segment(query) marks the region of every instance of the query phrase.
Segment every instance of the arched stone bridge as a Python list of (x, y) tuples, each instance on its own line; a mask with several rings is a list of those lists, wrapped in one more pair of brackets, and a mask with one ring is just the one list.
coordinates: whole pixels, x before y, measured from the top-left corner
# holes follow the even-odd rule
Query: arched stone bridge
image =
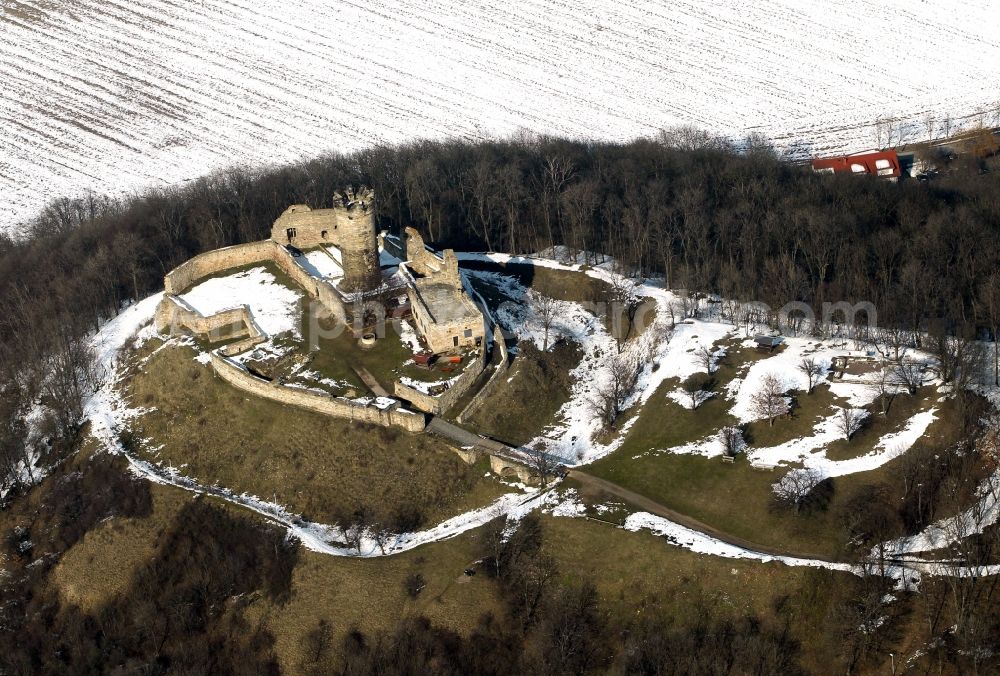
[(562, 474), (563, 468), (556, 458), (544, 458), (542, 463), (538, 463), (537, 452), (511, 446), (495, 440), (478, 435), (438, 417), (434, 417), (427, 426), (426, 431), (437, 434), (458, 444), (456, 451), (465, 461), (471, 464), (483, 455), (488, 455), (490, 459), (491, 471), (503, 478), (516, 478), (523, 483), (528, 485), (540, 483), (539, 464), (546, 464), (550, 478)]

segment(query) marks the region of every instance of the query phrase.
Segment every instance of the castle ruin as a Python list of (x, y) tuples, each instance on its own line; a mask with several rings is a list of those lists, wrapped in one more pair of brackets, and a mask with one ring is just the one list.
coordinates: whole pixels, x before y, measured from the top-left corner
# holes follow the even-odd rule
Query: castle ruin
[[(179, 335), (195, 334), (216, 342), (221, 334), (228, 343), (211, 351), (210, 362), (215, 373), (236, 388), (267, 399), (335, 417), (422, 432), (427, 428), (427, 413), (438, 416), (472, 390), (489, 362), (486, 340), (487, 318), (465, 289), (454, 250), (448, 249), (439, 254), (428, 247), (415, 229), (407, 228), (402, 239), (376, 233), (373, 191), (365, 188), (336, 194), (332, 208), (314, 210), (305, 205), (291, 205), (274, 222), (269, 239), (212, 250), (193, 257), (164, 276), (164, 295), (155, 314), (155, 326), (160, 333)], [(396, 380), (393, 397), (386, 395), (358, 399), (277, 383), (248, 368), (239, 358), (269, 340), (246, 304), (203, 316), (181, 296), (206, 278), (229, 270), (266, 262), (273, 263), (311, 298), (319, 302), (364, 341), (368, 329), (356, 321), (371, 304), (389, 304), (396, 303), (393, 315), (402, 319), (409, 310), (419, 339), (433, 354), (454, 353), (470, 347), (481, 350), (443, 394), (432, 396)], [(501, 472), (523, 463), (515, 452), (494, 441), (485, 451)], [(507, 355), (502, 332), (494, 325), (492, 338), (501, 351), (501, 363), (489, 384), (506, 371)], [(533, 480), (528, 469), (520, 468), (524, 481)], [(355, 322), (347, 320), (353, 311)]]
[(338, 287), (349, 293), (372, 291), (382, 284), (379, 263), (379, 256), (374, 215), (374, 192), (367, 187), (356, 191), (349, 189), (341, 193), (334, 193), (334, 208), (314, 210), (305, 205), (292, 205), (273, 223), (271, 234), (272, 241), (301, 250), (312, 248), (333, 246), (339, 250), (343, 276)]
[(485, 335), (485, 327), (482, 313), (464, 290), (458, 267), (457, 257), (452, 249), (446, 249), (441, 257), (428, 249), (419, 233), (409, 226), (405, 231), (405, 266), (410, 278), (407, 292), (417, 330), (432, 352), (441, 353), (468, 347), (480, 347)]
[[(420, 234), (413, 228), (406, 228), (404, 244), (398, 248), (403, 261), (383, 249), (384, 238), (376, 235), (374, 193), (369, 187), (335, 194), (332, 208), (312, 209), (305, 205), (290, 205), (273, 224), (269, 240), (228, 247), (197, 255), (165, 276), (164, 283), (166, 294), (157, 325), (192, 330), (215, 323), (212, 318), (189, 316), (178, 296), (203, 278), (231, 268), (269, 260), (275, 263), (311, 297), (317, 299), (358, 335), (365, 330), (364, 318), (370, 315), (371, 306), (382, 304), (375, 315), (386, 316), (385, 302), (396, 302), (405, 294), (419, 338), (431, 353), (440, 354), (481, 346), (487, 332), (483, 313), (465, 291), (453, 249), (439, 255), (426, 246)], [(347, 319), (353, 313), (354, 323)]]

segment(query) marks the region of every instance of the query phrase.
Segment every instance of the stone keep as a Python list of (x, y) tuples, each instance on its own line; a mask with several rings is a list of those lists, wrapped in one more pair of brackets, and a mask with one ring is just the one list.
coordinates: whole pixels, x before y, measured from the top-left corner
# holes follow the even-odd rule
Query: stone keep
[(381, 285), (375, 217), (374, 192), (367, 187), (356, 191), (349, 189), (342, 193), (335, 193), (333, 208), (314, 210), (305, 205), (292, 205), (277, 219), (272, 227), (271, 240), (283, 245), (291, 245), (301, 249), (324, 245), (333, 245), (340, 249), (344, 276), (340, 286), (344, 292), (370, 291)]

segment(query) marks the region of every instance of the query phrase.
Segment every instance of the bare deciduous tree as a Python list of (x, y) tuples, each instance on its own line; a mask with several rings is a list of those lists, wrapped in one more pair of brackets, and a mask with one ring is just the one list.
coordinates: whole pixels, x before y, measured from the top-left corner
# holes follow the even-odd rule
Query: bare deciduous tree
[(757, 303), (751, 302), (747, 302), (739, 305), (735, 312), (734, 319), (734, 324), (742, 327), (745, 336), (750, 337), (757, 326), (761, 326), (767, 323), (769, 318), (766, 309)]
[(993, 345), (993, 365), (994, 385), (1000, 386), (1000, 272), (995, 271), (980, 285), (977, 296), (977, 303), (989, 328)]
[(890, 371), (890, 381), (896, 386), (905, 389), (910, 395), (914, 395), (922, 384), (924, 379), (923, 368), (923, 364), (910, 360), (904, 359), (892, 364)]
[(887, 326), (872, 329), (868, 335), (869, 345), (884, 357), (893, 361), (900, 361), (907, 347), (913, 344), (913, 334), (899, 326)]
[(531, 293), (530, 298), (530, 303), (532, 310), (542, 324), (544, 333), (543, 344), (543, 351), (547, 351), (549, 343), (549, 338), (550, 330), (555, 319), (557, 311), (557, 304), (555, 300), (547, 295), (536, 293)]
[(681, 386), (682, 391), (690, 398), (692, 410), (696, 409), (705, 401), (711, 397), (709, 390), (713, 383), (713, 379), (705, 373), (698, 372), (693, 374), (684, 380)]
[(341, 527), (344, 540), (347, 545), (359, 553), (360, 553), (369, 525), (370, 515), (365, 509), (360, 509), (350, 516), (345, 526), (342, 522)]
[(715, 359), (715, 352), (708, 346), (702, 345), (695, 351), (694, 356), (695, 362), (704, 369), (705, 373), (712, 374), (716, 368)]
[(555, 472), (559, 466), (559, 462), (550, 454), (541, 448), (533, 448), (527, 450), (529, 464), (532, 470), (537, 477), (542, 488), (547, 487)]
[(867, 378), (866, 385), (871, 392), (880, 403), (881, 411), (881, 415), (886, 415), (890, 407), (897, 390), (895, 383), (893, 381), (891, 369), (885, 364), (881, 364), (879, 368), (871, 372)]
[(380, 521), (374, 521), (367, 530), (379, 549), (381, 554), (385, 555), (387, 546), (395, 534), (391, 530), (388, 525)]
[(793, 508), (795, 513), (799, 513), (803, 504), (811, 492), (823, 479), (822, 473), (818, 469), (812, 468), (793, 469), (773, 485), (774, 499), (779, 505)]
[(981, 420), (982, 428), (981, 433), (977, 441), (977, 448), (982, 455), (989, 460), (993, 467), (1000, 467), (1000, 414), (993, 414)]
[(746, 443), (741, 429), (737, 427), (728, 426), (722, 428), (718, 434), (718, 438), (722, 444), (725, 455), (729, 457), (735, 457), (740, 453), (744, 451), (746, 447)]
[(935, 117), (933, 111), (926, 111), (922, 120), (924, 129), (926, 133), (928, 142), (933, 140), (937, 126), (937, 122)]
[(813, 357), (803, 357), (797, 368), (807, 377), (807, 394), (812, 394), (815, 386), (824, 372), (823, 366)]
[(848, 407), (841, 407), (837, 414), (837, 428), (845, 440), (850, 441), (853, 436), (861, 429), (868, 414), (865, 410)]
[(669, 318), (669, 325), (672, 331), (678, 321), (683, 320), (683, 311), (681, 305), (681, 301), (678, 299), (672, 299), (667, 304), (667, 315)]
[(603, 426), (607, 429), (613, 428), (634, 390), (641, 372), (641, 366), (637, 359), (627, 354), (617, 354), (608, 359), (603, 370), (604, 376), (601, 383), (597, 385), (595, 394), (590, 398), (589, 403), (592, 409), (602, 422)]
[(947, 332), (943, 326), (935, 326), (929, 333), (930, 350), (938, 360), (941, 378), (944, 382), (953, 384), (957, 390), (963, 390), (983, 374), (984, 360), (984, 352), (980, 343), (973, 338), (973, 327), (965, 327), (954, 332)]
[(41, 395), (43, 403), (55, 413), (63, 435), (72, 436), (83, 418), (83, 407), (88, 394), (98, 387), (102, 375), (98, 371), (95, 354), (86, 338), (73, 336), (64, 327), (60, 327), (53, 350), (47, 365), (47, 373), (42, 382)]
[(13, 390), (14, 385), (9, 385), (8, 389), (0, 389), (0, 488), (7, 488), (19, 479), (21, 467), (28, 471), (29, 479), (34, 480), (33, 458), (27, 439), (28, 431), (23, 412), (17, 410), (19, 397)]
[(772, 426), (775, 419), (789, 412), (789, 406), (785, 394), (785, 387), (780, 378), (773, 373), (769, 373), (762, 378), (760, 388), (751, 396), (751, 410), (758, 418), (767, 419)]

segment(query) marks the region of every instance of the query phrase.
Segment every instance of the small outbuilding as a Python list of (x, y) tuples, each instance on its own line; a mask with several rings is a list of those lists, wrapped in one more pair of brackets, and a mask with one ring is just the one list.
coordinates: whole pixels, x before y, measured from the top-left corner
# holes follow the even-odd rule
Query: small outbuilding
[(897, 178), (902, 175), (902, 166), (895, 150), (872, 152), (829, 158), (817, 158), (812, 161), (812, 167), (815, 172), (820, 173), (853, 174), (864, 174), (893, 179)]
[(756, 335), (754, 340), (758, 348), (763, 350), (772, 351), (774, 350), (784, 342), (783, 337), (778, 336)]

